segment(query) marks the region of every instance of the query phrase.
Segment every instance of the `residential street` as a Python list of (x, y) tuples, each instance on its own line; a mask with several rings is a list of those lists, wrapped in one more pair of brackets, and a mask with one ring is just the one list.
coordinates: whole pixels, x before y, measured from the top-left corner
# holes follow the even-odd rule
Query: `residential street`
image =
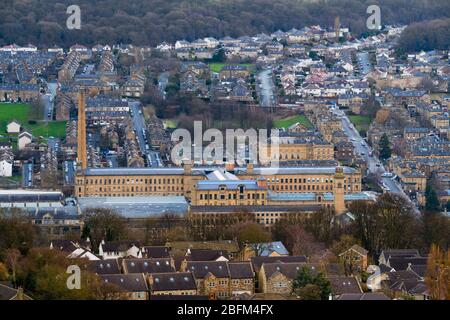
[(22, 186), (25, 188), (29, 188), (33, 187), (33, 163), (24, 163), (22, 167)]
[[(163, 165), (159, 152), (150, 149), (149, 141), (149, 137), (145, 138), (144, 134), (145, 132), (146, 137), (148, 133), (145, 127), (145, 121), (142, 112), (142, 108), (139, 102), (135, 101), (130, 101), (129, 103), (130, 109), (132, 113), (133, 124), (136, 131), (136, 134), (140, 148), (142, 153), (145, 157), (147, 161), (149, 167), (162, 167)], [(148, 151), (146, 145), (149, 145)]]
[(274, 84), (272, 80), (272, 70), (270, 69), (265, 69), (259, 73), (257, 78), (258, 80), (257, 85), (260, 86), (257, 91), (259, 92), (260, 100), (261, 101), (260, 105), (263, 107), (271, 107), (273, 106), (275, 101), (274, 96)]
[[(359, 133), (346, 115), (343, 110), (334, 110), (334, 112), (337, 116), (341, 118), (343, 124), (343, 128), (345, 132), (350, 139), (355, 148), (355, 152), (359, 154), (366, 162), (368, 166), (368, 173), (376, 173), (380, 174), (380, 176), (388, 172), (384, 167), (380, 160), (374, 155), (372, 155), (372, 149), (367, 143), (360, 135)], [(386, 191), (402, 195), (410, 202), (415, 206), (415, 205), (407, 195), (404, 192), (398, 182), (391, 177), (382, 177), (381, 181), (383, 185), (379, 187), (383, 187)], [(415, 213), (420, 213), (417, 209)]]
[(42, 95), (42, 100), (44, 104), (45, 108), (44, 109), (44, 120), (46, 121), (50, 121), (53, 119), (54, 105), (54, 99), (56, 95), (57, 83), (50, 82), (48, 83), (47, 84), (47, 93), (44, 95)]

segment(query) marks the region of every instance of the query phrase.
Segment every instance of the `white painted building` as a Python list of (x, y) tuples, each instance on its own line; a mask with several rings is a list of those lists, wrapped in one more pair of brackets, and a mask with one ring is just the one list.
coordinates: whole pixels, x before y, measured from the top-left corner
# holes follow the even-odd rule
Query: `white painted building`
[(139, 247), (131, 243), (117, 242), (111, 242), (105, 243), (105, 241), (102, 241), (99, 246), (99, 255), (103, 260), (114, 259), (129, 257), (142, 258), (142, 253)]
[(5, 177), (11, 177), (12, 175), (12, 168), (13, 164), (11, 160), (10, 159), (2, 158), (4, 159), (0, 159), (0, 176)]
[(18, 139), (18, 148), (19, 150), (23, 150), (26, 146), (27, 145), (32, 142), (32, 134), (26, 131), (25, 131), (21, 133), (20, 132)]
[(7, 133), (12, 134), (16, 134), (20, 133), (21, 127), (20, 123), (14, 120), (7, 124)]

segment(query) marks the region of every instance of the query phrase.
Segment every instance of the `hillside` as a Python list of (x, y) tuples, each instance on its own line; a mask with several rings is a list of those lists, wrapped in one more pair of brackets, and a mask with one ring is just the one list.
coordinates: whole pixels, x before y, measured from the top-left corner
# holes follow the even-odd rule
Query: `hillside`
[(400, 53), (411, 52), (418, 52), (422, 50), (427, 51), (436, 49), (443, 50), (448, 50), (450, 47), (450, 19), (441, 19), (435, 20), (414, 23), (407, 27), (402, 34), (399, 40), (398, 47)]
[(97, 43), (122, 43), (157, 44), (164, 40), (171, 41), (182, 39), (192, 40), (201, 37), (210, 36), (214, 37), (252, 35), (262, 32), (270, 33), (278, 29), (287, 30), (313, 24), (319, 24), (332, 27), (335, 17), (339, 15), (343, 26), (348, 26), (357, 34), (367, 31), (365, 27), (367, 16), (366, 9), (369, 4), (380, 3), (383, 24), (405, 23), (449, 17), (450, 13), (450, 1), (446, 0), (321, 0), (313, 1), (291, 0), (131, 0), (79, 0), (75, 2), (81, 7), (82, 17), (82, 29), (69, 31), (66, 27), (67, 7), (73, 4), (74, 0), (3, 0), (0, 9), (0, 45), (15, 43), (24, 45), (30, 43), (51, 46), (56, 45), (69, 46), (75, 43), (90, 45)]

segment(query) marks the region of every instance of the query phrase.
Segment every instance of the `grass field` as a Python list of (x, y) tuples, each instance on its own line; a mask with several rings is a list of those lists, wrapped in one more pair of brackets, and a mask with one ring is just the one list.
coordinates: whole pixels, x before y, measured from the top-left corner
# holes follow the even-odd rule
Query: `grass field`
[(29, 124), (27, 120), (30, 120), (30, 105), (19, 103), (0, 103), (0, 135), (6, 133), (6, 129), (7, 123), (13, 120), (19, 121), (24, 128), (32, 132), (33, 136), (38, 137), (40, 136), (47, 137), (53, 136), (54, 137), (64, 138), (66, 133), (65, 131), (66, 121), (52, 121), (47, 123), (43, 122), (38, 122), (35, 124)]
[[(224, 63), (210, 63), (209, 66), (212, 72), (214, 72), (219, 73), (222, 68), (227, 65), (231, 65), (232, 64)], [(251, 69), (253, 69), (253, 65), (248, 63), (244, 64), (240, 64), (238, 65), (246, 66)]]
[(369, 117), (371, 116), (363, 115), (349, 115), (348, 117), (349, 119), (354, 125), (358, 131), (362, 131), (360, 130), (367, 131), (372, 121), (373, 120)]
[(163, 120), (164, 126), (169, 129), (173, 129), (177, 128), (178, 123), (177, 120)]
[(312, 128), (313, 126), (310, 122), (306, 117), (305, 115), (298, 115), (296, 116), (282, 119), (274, 120), (274, 126), (277, 128), (286, 128), (294, 124), (299, 123), (304, 126), (308, 128)]

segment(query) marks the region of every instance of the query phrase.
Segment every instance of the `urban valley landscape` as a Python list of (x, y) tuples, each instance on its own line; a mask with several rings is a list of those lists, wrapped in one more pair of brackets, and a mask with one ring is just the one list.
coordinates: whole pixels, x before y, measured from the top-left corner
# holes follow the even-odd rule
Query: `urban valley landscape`
[[(361, 31), (345, 17), (333, 16), (328, 24), (324, 21), (286, 28), (261, 26), (259, 32), (241, 28), (238, 33), (197, 35), (202, 31), (175, 39), (177, 32), (169, 26), (165, 40), (152, 35), (149, 44), (123, 40), (105, 42), (62, 36), (58, 41), (52, 36), (32, 44), (22, 35), (13, 41), (7, 25), (0, 24), (0, 300), (402, 300), (450, 300), (450, 24), (447, 10), (437, 21), (402, 23), (382, 23)], [(70, 32), (83, 32), (83, 19)], [(166, 15), (177, 21), (178, 10)], [(56, 27), (46, 20), (48, 31)], [(363, 9), (364, 20), (371, 15)], [(15, 13), (23, 3), (18, 1)]]

